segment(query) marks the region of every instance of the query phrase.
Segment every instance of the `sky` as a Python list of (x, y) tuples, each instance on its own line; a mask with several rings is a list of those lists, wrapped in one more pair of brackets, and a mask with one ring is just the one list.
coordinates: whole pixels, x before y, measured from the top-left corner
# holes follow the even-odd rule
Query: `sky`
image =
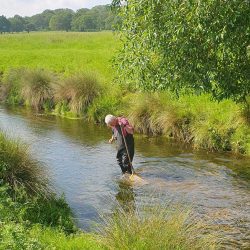
[(75, 10), (82, 8), (92, 8), (93, 6), (100, 5), (109, 4), (113, 1), (111, 0), (6, 0), (0, 0), (0, 16), (3, 15), (7, 17), (11, 17), (15, 15), (16, 14), (23, 16), (31, 16), (35, 14), (43, 12), (46, 8), (47, 9), (68, 8)]

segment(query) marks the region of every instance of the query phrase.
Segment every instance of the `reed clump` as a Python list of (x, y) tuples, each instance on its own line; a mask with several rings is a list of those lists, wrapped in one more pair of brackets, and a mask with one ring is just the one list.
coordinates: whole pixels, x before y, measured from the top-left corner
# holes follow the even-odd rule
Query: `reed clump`
[[(101, 91), (101, 87), (98, 81), (96, 75), (88, 73), (79, 73), (68, 77), (64, 79), (61, 84), (58, 85), (55, 92), (55, 99), (57, 103), (56, 109), (60, 112), (64, 111), (63, 110), (72, 112), (80, 116), (82, 116), (87, 107), (92, 103), (95, 98), (99, 96)], [(62, 106), (66, 107), (62, 110), (61, 108)]]
[(212, 100), (209, 95), (184, 95), (178, 98), (168, 92), (162, 92), (160, 93), (139, 93), (127, 95), (125, 113), (129, 118), (131, 122), (134, 126), (137, 132), (152, 135), (163, 135), (189, 144), (198, 149), (202, 148), (212, 151), (231, 151), (235, 153), (246, 154), (250, 155), (250, 128), (246, 121), (244, 114), (244, 108), (243, 104), (237, 104), (230, 100), (225, 100), (218, 103)]
[(0, 132), (0, 178), (3, 182), (8, 184), (13, 190), (24, 187), (30, 194), (38, 193), (46, 196), (51, 192), (47, 186), (47, 179), (45, 173), (45, 169), (42, 169), (41, 164), (36, 160), (31, 157), (29, 151), (28, 146), (24, 144), (20, 141), (9, 137), (3, 132)]
[(57, 82), (55, 74), (43, 69), (38, 69), (17, 68), (15, 69), (11, 69), (5, 73), (1, 85), (1, 100), (6, 103), (12, 105), (23, 105), (30, 106), (37, 110), (42, 110), (54, 107), (53, 106), (54, 86)]
[(26, 70), (24, 74), (21, 78), (21, 95), (26, 105), (30, 106), (36, 109), (36, 110), (40, 110), (48, 108), (52, 108), (54, 104), (53, 102), (54, 92), (54, 86), (52, 85), (55, 85), (57, 80), (54, 74), (46, 70), (40, 69), (28, 69), (30, 70)]
[(182, 112), (181, 105), (178, 101), (174, 96), (174, 95), (168, 92), (162, 92), (158, 93), (144, 93), (132, 94), (128, 99), (127, 114), (132, 123), (137, 131), (141, 133), (152, 135), (166, 135), (181, 140), (189, 141), (190, 134), (187, 126), (186, 125), (189, 121), (190, 118), (188, 113)]
[(10, 105), (21, 105), (23, 104), (23, 100), (21, 94), (21, 80), (26, 70), (25, 68), (12, 68), (5, 72), (4, 73), (1, 81), (0, 90), (1, 91), (0, 98), (1, 102), (3, 102)]
[(117, 210), (112, 217), (105, 219), (105, 223), (101, 230), (101, 241), (106, 249), (114, 250), (115, 249), (127, 250), (131, 249), (138, 250), (144, 249), (149, 250), (167, 249), (171, 250), (176, 249), (180, 250), (183, 249), (216, 249), (218, 244), (215, 237), (208, 233), (205, 234), (207, 227), (204, 223), (196, 219), (192, 216), (190, 211), (186, 211), (178, 209), (174, 211), (167, 208), (155, 207), (157, 208), (146, 209), (142, 209), (142, 211), (132, 211), (128, 212), (121, 209)]

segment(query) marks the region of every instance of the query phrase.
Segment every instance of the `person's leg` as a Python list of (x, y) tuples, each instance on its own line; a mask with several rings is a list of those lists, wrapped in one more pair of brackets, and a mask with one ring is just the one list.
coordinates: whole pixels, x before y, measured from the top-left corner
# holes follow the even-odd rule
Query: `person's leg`
[(121, 169), (123, 174), (126, 173), (127, 170), (125, 166), (124, 165), (124, 154), (126, 150), (124, 152), (124, 149), (120, 149), (122, 150), (118, 150), (116, 158), (117, 158), (117, 162)]
[(126, 152), (125, 151), (122, 158), (123, 160), (123, 165), (125, 170), (126, 168), (126, 172), (130, 174), (132, 174), (132, 171), (128, 156)]
[[(133, 160), (134, 154), (134, 147), (130, 147), (128, 148), (129, 152), (130, 160), (126, 151), (124, 152), (122, 157), (124, 169), (126, 169), (126, 173), (127, 172), (130, 174), (132, 174), (132, 167), (131, 165)], [(130, 161), (131, 159), (131, 163)]]

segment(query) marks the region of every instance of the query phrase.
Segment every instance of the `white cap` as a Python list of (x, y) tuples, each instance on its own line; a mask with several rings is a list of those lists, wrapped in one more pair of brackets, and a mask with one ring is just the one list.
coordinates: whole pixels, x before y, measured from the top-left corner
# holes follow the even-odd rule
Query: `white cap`
[(116, 119), (116, 117), (110, 114), (105, 117), (105, 122), (106, 124), (110, 124), (112, 121)]

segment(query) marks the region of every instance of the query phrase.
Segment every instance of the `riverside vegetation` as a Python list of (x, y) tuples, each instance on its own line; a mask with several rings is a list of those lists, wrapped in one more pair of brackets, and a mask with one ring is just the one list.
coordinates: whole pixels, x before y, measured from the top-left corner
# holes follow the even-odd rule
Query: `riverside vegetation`
[[(237, 104), (230, 99), (219, 102), (214, 102), (209, 94), (194, 95), (185, 93), (178, 97), (168, 90), (151, 93), (135, 91), (127, 87), (116, 84), (110, 84), (113, 74), (110, 61), (119, 44), (110, 32), (94, 34), (60, 33), (44, 33), (5, 35), (0, 38), (1, 64), (1, 101), (8, 105), (20, 105), (32, 108), (37, 111), (72, 118), (83, 118), (102, 124), (104, 116), (108, 113), (128, 116), (138, 132), (153, 135), (161, 135), (188, 143), (197, 148), (203, 148), (209, 150), (223, 150), (243, 154), (250, 155), (249, 128), (248, 111), (243, 104)], [(218, 247), (212, 235), (201, 235), (197, 236), (197, 232), (205, 232), (209, 231), (203, 223), (191, 220), (189, 212), (181, 210), (173, 211), (166, 209), (161, 209), (157, 211), (148, 211), (144, 217), (139, 213), (125, 212), (120, 209), (100, 225), (98, 232), (89, 234), (78, 231), (74, 224), (70, 210), (63, 198), (56, 197), (46, 180), (42, 166), (31, 157), (26, 146), (19, 142), (12, 139), (1, 133), (0, 140), (0, 165), (1, 171), (0, 240), (2, 249), (127, 249), (214, 249)]]
[(137, 132), (150, 135), (162, 135), (191, 145), (197, 149), (204, 149), (212, 151), (229, 151), (237, 154), (250, 155), (250, 130), (248, 116), (248, 111), (243, 104), (237, 104), (231, 100), (224, 100), (220, 102), (216, 102), (212, 100), (210, 95), (206, 94), (197, 95), (189, 94), (182, 95), (178, 98), (172, 93), (168, 91), (160, 91), (156, 93), (130, 92), (128, 90), (117, 85), (109, 85), (101, 81), (95, 73), (76, 73), (66, 77), (57, 73), (42, 69), (13, 68), (6, 71), (2, 77), (1, 92), (1, 101), (9, 105), (22, 105), (31, 107), (38, 111), (42, 111), (70, 118), (84, 118), (94, 122), (102, 123), (106, 114), (111, 113), (118, 115), (124, 115), (129, 117)]
[(111, 66), (111, 60), (119, 46), (119, 42), (111, 32), (87, 33), (43, 33), (2, 35), (0, 40), (1, 62), (0, 68), (1, 72), (1, 88), (0, 97), (2, 102), (11, 105), (21, 105), (30, 106), (39, 111), (43, 111), (71, 118), (85, 118), (95, 122), (102, 123), (106, 113), (113, 113), (117, 115), (127, 115), (134, 125), (137, 132), (153, 135), (163, 135), (189, 144), (198, 149), (202, 148), (213, 151), (230, 151), (236, 154), (250, 155), (250, 142), (249, 109), (242, 103), (236, 103), (229, 99), (218, 102), (213, 100), (209, 94), (181, 94), (179, 98), (173, 93), (166, 90), (152, 93), (133, 91), (127, 86), (110, 83), (114, 73)]
[(84, 233), (77, 229), (72, 218), (71, 212), (63, 197), (56, 197), (46, 178), (46, 172), (45, 167), (30, 156), (28, 147), (20, 141), (8, 137), (4, 132), (0, 132), (0, 225), (0, 249), (117, 249), (200, 249), (215, 249), (217, 245), (215, 237), (207, 233), (207, 226), (200, 221), (196, 220), (190, 220), (190, 212), (182, 209), (179, 209), (175, 211), (167, 209), (157, 208), (157, 212), (153, 211), (149, 211), (142, 217), (140, 213), (126, 212), (118, 207), (114, 213), (108, 217), (104, 217), (103, 223), (97, 226), (98, 230), (94, 233)]

